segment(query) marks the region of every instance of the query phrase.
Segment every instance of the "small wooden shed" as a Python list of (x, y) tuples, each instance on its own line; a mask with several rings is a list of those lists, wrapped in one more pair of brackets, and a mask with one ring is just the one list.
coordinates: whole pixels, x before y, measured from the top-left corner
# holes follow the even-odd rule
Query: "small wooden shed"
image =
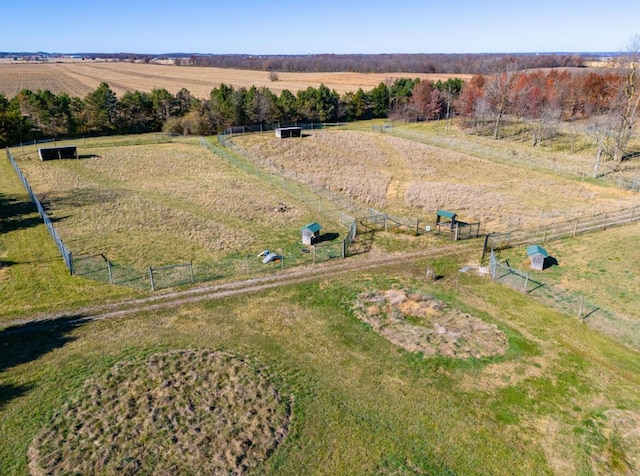
[(450, 225), (450, 230), (454, 230), (457, 220), (457, 215), (456, 213), (444, 210), (438, 210), (436, 216), (436, 225), (439, 230), (440, 226), (447, 224)]
[(531, 269), (539, 270), (543, 270), (545, 265), (545, 261), (549, 256), (546, 250), (542, 247), (538, 245), (527, 246), (527, 254), (530, 260), (531, 265)]
[(306, 245), (312, 245), (319, 237), (320, 231), (322, 226), (316, 222), (314, 222), (307, 225), (301, 229), (302, 233), (302, 243)]
[(302, 127), (284, 127), (275, 129), (275, 134), (277, 138), (281, 138), (302, 137)]

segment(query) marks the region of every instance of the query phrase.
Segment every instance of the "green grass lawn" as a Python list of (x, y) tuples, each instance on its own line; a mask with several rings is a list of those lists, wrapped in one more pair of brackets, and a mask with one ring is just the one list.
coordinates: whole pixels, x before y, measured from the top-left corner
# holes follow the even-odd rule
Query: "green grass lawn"
[[(74, 326), (63, 319), (40, 328), (26, 323), (24, 333), (0, 335), (3, 352), (0, 432), (11, 437), (0, 442), (0, 473), (26, 474), (28, 444), (65, 402), (77, 397), (86, 378), (104, 375), (116, 362), (173, 349), (203, 349), (222, 350), (268, 367), (280, 392), (293, 395), (293, 417), (289, 435), (260, 469), (269, 474), (514, 474), (515, 468), (519, 474), (596, 474), (607, 468), (637, 464), (637, 441), (625, 439), (624, 427), (615, 426), (622, 415), (637, 423), (640, 409), (636, 388), (640, 382), (639, 365), (634, 353), (582, 325), (483, 278), (446, 271), (446, 276), (430, 286), (420, 281), (418, 271), (406, 268), (348, 278), (294, 286), (244, 299), (220, 301)], [(352, 306), (362, 289), (419, 289), (433, 294), (455, 307), (499, 326), (509, 337), (508, 353), (502, 357), (462, 360), (440, 357), (426, 358), (397, 349), (354, 316)]]

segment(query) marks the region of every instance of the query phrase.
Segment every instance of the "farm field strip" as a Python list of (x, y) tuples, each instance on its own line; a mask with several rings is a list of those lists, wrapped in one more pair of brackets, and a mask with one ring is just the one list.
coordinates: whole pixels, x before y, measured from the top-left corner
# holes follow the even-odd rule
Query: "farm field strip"
[[(22, 88), (34, 91), (47, 89), (56, 94), (67, 93), (73, 96), (83, 97), (95, 90), (101, 82), (106, 82), (119, 97), (127, 91), (139, 90), (148, 92), (155, 88), (164, 88), (174, 94), (184, 87), (194, 96), (203, 99), (208, 98), (212, 90), (222, 83), (238, 88), (255, 86), (268, 88), (277, 94), (286, 89), (294, 93), (312, 86), (317, 88), (322, 84), (340, 93), (354, 92), (360, 88), (370, 90), (383, 82), (402, 77), (442, 80), (448, 79), (451, 75), (406, 73), (381, 74), (377, 73), (296, 73), (278, 72), (279, 80), (271, 82), (268, 71), (255, 71), (205, 67), (194, 67), (159, 64), (148, 64), (121, 62), (84, 61), (78, 62), (25, 64), (21, 63), (10, 64), (0, 63), (0, 91), (9, 97), (14, 97)], [(465, 78), (471, 75), (454, 75)]]

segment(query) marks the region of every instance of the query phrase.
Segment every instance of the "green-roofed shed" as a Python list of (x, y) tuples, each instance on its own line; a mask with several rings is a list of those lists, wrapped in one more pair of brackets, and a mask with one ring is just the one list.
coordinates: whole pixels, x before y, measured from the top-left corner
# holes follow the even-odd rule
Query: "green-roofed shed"
[(302, 243), (306, 245), (311, 245), (319, 238), (319, 234), (322, 227), (316, 221), (305, 226), (301, 229), (302, 233)]
[(538, 245), (532, 245), (527, 247), (527, 255), (530, 260), (532, 269), (540, 270), (544, 270), (545, 259), (549, 256), (546, 250), (542, 247)]
[(455, 227), (457, 214), (446, 210), (437, 210), (436, 219), (436, 225), (439, 229), (441, 225), (448, 224), (453, 232)]

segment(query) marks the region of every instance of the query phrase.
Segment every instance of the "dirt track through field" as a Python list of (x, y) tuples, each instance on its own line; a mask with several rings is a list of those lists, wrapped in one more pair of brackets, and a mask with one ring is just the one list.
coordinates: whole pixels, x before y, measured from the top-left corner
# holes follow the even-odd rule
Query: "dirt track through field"
[[(122, 317), (141, 312), (157, 310), (208, 301), (222, 299), (239, 295), (259, 292), (284, 286), (334, 277), (350, 273), (355, 273), (376, 268), (407, 263), (422, 259), (467, 254), (476, 250), (479, 257), (482, 244), (476, 241), (459, 244), (449, 244), (439, 247), (434, 247), (415, 252), (375, 255), (364, 254), (339, 261), (333, 261), (296, 268), (286, 269), (273, 275), (219, 284), (199, 286), (185, 290), (155, 295), (150, 297), (70, 310), (65, 313), (36, 315), (7, 323), (4, 330), (0, 330), (5, 335), (17, 334), (38, 331), (38, 322), (44, 326), (57, 319), (66, 318), (65, 324), (72, 325), (88, 321)], [(27, 327), (22, 327), (26, 324), (32, 324)]]
[(386, 141), (386, 138), (373, 136), (373, 139), (377, 147), (383, 152), (389, 163), (388, 170), (391, 180), (387, 188), (386, 195), (387, 205), (392, 207), (396, 205), (401, 207), (405, 206), (406, 194), (411, 183), (415, 177), (411, 168), (400, 153)]

